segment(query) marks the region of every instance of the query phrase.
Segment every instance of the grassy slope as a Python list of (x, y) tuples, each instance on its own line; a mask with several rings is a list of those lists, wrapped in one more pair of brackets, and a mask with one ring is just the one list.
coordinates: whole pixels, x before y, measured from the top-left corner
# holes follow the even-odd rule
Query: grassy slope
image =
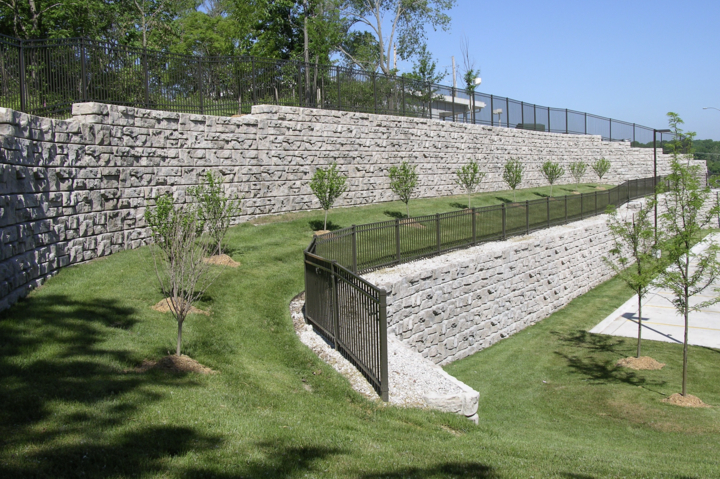
[[(311, 239), (311, 225), (323, 216), (317, 213), (296, 215), (294, 221), (235, 227), (228, 235), (233, 257), (243, 263), (238, 270), (225, 270), (202, 304), (212, 316), (191, 316), (185, 324), (184, 352), (221, 373), (213, 376), (125, 373), (144, 358), (158, 358), (173, 350), (175, 325), (170, 317), (149, 309), (159, 298), (148, 248), (121, 253), (64, 271), (0, 317), (0, 476), (13, 477), (359, 477), (717, 477), (720, 430), (718, 409), (688, 410), (663, 404), (658, 399), (679, 389), (681, 350), (675, 345), (645, 342), (645, 352), (668, 365), (663, 371), (631, 373), (613, 368), (614, 361), (633, 352), (633, 341), (583, 334), (631, 294), (615, 280), (603, 285), (550, 318), (489, 349), (450, 366), (449, 371), (481, 392), (480, 427), (452, 414), (392, 408), (367, 401), (350, 389), (346, 381), (299, 343), (294, 335), (286, 304), (303, 288), (301, 251)], [(720, 404), (717, 350), (691, 348), (690, 391), (711, 404)], [(364, 208), (334, 210), (330, 217), (339, 226), (380, 220), (405, 207), (397, 202)], [(411, 214), (449, 210), (449, 204), (466, 202), (460, 197), (411, 203)]]

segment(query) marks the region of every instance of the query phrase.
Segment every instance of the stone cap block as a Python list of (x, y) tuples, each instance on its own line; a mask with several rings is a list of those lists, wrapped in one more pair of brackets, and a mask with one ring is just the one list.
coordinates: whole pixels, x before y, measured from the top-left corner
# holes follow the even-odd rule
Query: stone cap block
[(108, 106), (109, 105), (95, 102), (88, 102), (86, 103), (77, 103), (73, 104), (72, 109), (72, 115), (108, 115), (109, 113)]

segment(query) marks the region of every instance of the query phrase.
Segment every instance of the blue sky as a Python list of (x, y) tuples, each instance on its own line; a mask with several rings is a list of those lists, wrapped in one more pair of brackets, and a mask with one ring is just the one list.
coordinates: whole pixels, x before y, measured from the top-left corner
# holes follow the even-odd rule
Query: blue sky
[[(451, 11), (452, 23), (449, 32), (428, 30), (428, 46), (440, 66), (450, 69), (452, 55), (460, 66), (460, 44), (462, 35), (466, 35), (470, 45), (470, 54), (481, 69), (482, 84), (478, 91), (547, 106), (577, 110), (660, 129), (667, 127), (666, 113), (673, 110), (683, 118), (686, 130), (698, 132), (697, 138), (720, 140), (720, 111), (702, 109), (706, 106), (720, 107), (720, 1), (700, 0), (673, 1), (619, 0), (594, 1), (586, 0), (505, 1), (457, 0), (457, 6)], [(411, 64), (400, 63), (401, 71), (411, 70)], [(445, 83), (452, 82), (449, 74)]]

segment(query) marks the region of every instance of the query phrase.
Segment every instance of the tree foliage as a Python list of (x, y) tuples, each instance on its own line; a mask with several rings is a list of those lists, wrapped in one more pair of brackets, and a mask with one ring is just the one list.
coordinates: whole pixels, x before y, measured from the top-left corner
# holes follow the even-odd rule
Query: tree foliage
[(591, 165), (593, 170), (598, 177), (601, 182), (603, 177), (603, 176), (608, 173), (611, 167), (611, 163), (605, 158), (601, 158)]
[(693, 250), (693, 246), (702, 237), (702, 232), (719, 213), (720, 209), (718, 205), (707, 205), (710, 195), (710, 190), (701, 184), (702, 170), (697, 166), (683, 163), (681, 155), (682, 148), (681, 137), (692, 137), (691, 133), (683, 135), (676, 115), (668, 113), (670, 125), (675, 131), (676, 144), (672, 149), (671, 174), (666, 178), (667, 186), (661, 201), (666, 210), (659, 218), (659, 229), (663, 232), (662, 249), (671, 267), (662, 271), (657, 280), (657, 285), (672, 292), (672, 303), (676, 310), (684, 319), (685, 328), (684, 335), (682, 384), (682, 396), (687, 394), (687, 376), (689, 313), (706, 307), (720, 301), (720, 296), (702, 302), (691, 304), (691, 298), (705, 290), (717, 278), (720, 271), (720, 264), (717, 257), (718, 245), (711, 244), (701, 251)]
[(581, 160), (576, 162), (572, 162), (569, 167), (571, 174), (575, 180), (578, 185), (580, 183), (587, 170), (587, 163)]
[(620, 278), (633, 290), (638, 297), (638, 328), (636, 357), (641, 357), (642, 321), (642, 303), (650, 288), (654, 279), (664, 267), (664, 263), (655, 256), (656, 246), (652, 217), (655, 205), (654, 199), (650, 198), (636, 213), (627, 212), (626, 218), (620, 217), (616, 209), (612, 209), (607, 223), (613, 237), (613, 247), (609, 252), (611, 256), (602, 258), (614, 272)]
[(212, 240), (216, 254), (222, 254), (222, 244), (233, 217), (240, 213), (240, 200), (228, 197), (223, 189), (223, 177), (208, 170), (200, 180), (199, 185), (188, 189), (188, 193), (197, 199), (197, 216), (200, 225)]
[(542, 175), (550, 185), (550, 196), (552, 196), (552, 188), (555, 182), (563, 176), (565, 172), (564, 168), (558, 163), (550, 161), (546, 161), (541, 168), (541, 173)]
[(525, 167), (518, 159), (510, 158), (504, 165), (502, 177), (506, 183), (513, 191), (513, 202), (516, 198), (515, 193), (516, 188), (521, 184)]
[(394, 166), (390, 167), (389, 171), (390, 187), (393, 192), (400, 197), (400, 200), (406, 204), (408, 218), (410, 217), (409, 212), (409, 202), (415, 191), (418, 181), (418, 176), (415, 165), (411, 165), (404, 160), (399, 166)]
[(481, 172), (478, 165), (475, 161), (471, 161), (456, 171), (457, 178), (456, 179), (457, 184), (465, 190), (468, 196), (468, 208), (471, 208), (471, 195), (480, 184), (486, 175), (486, 172)]
[(317, 168), (310, 182), (310, 187), (320, 203), (325, 212), (324, 225), (323, 229), (327, 230), (327, 217), (329, 209), (333, 206), (334, 202), (347, 190), (346, 177), (339, 172), (337, 168), (337, 164), (333, 163), (329, 168)]

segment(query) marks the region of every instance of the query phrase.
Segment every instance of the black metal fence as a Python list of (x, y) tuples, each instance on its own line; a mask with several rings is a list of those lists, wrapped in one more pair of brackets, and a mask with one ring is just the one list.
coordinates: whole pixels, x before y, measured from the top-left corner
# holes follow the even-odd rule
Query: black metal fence
[(249, 113), (252, 105), (270, 104), (419, 117), (560, 133), (601, 135), (606, 140), (627, 140), (645, 143), (652, 141), (653, 129), (630, 123), (572, 110), (546, 107), (502, 97), (413, 80), (402, 76), (391, 76), (335, 66), (237, 56), (209, 57), (179, 55), (163, 52), (132, 48), (81, 38), (54, 40), (21, 40), (0, 35), (0, 105), (36, 115), (62, 118), (70, 116), (72, 103), (91, 101), (171, 111), (218, 115)]
[(662, 177), (631, 180), (610, 189), (581, 194), (496, 205), (447, 213), (352, 226), (314, 238), (305, 252), (305, 314), (308, 320), (333, 342), (335, 347), (356, 365), (384, 400), (388, 400), (387, 331), (386, 292), (361, 278), (357, 275), (379, 268), (402, 263), (481, 243), (530, 233), (537, 230), (582, 219), (604, 213), (609, 205), (619, 206), (633, 199), (653, 194)]
[(308, 320), (333, 342), (336, 349), (357, 366), (384, 401), (388, 401), (388, 382), (386, 292), (376, 287), (335, 262), (327, 260), (314, 254), (315, 239), (305, 252), (305, 315)]
[(496, 205), (433, 215), (392, 220), (369, 224), (353, 226), (325, 234), (317, 238), (314, 243), (314, 253), (355, 273), (364, 273), (378, 268), (402, 263), (493, 240), (503, 240), (509, 237), (528, 234), (537, 230), (582, 219), (604, 213), (609, 205), (619, 206), (633, 199), (645, 196), (654, 192), (659, 177), (631, 180), (610, 189), (581, 194)]

